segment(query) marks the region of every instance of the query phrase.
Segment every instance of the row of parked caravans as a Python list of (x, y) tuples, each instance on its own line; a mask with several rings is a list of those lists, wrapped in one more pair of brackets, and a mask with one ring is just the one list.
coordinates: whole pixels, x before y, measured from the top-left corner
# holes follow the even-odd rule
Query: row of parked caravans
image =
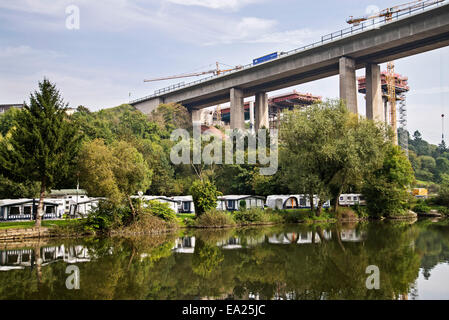
[[(247, 208), (262, 208), (283, 209), (310, 208), (310, 198), (306, 195), (272, 195), (267, 197), (266, 202), (264, 197), (244, 195), (229, 195), (219, 197), (217, 203), (217, 209), (224, 211), (237, 211), (241, 210), (243, 205)], [(45, 199), (44, 206), (44, 219), (58, 219), (62, 218), (64, 214), (73, 217), (77, 217), (84, 216), (90, 213), (92, 209), (96, 207), (101, 198), (89, 198), (86, 194), (74, 196), (66, 193), (64, 196)], [(0, 221), (23, 220), (33, 220), (37, 211), (38, 199), (15, 199), (13, 200), (0, 200)], [(173, 197), (157, 196), (142, 196), (145, 201), (154, 200), (168, 204), (171, 209), (177, 213), (195, 213), (195, 210), (192, 196), (177, 196)], [(342, 206), (349, 206), (357, 204), (364, 205), (366, 200), (359, 194), (342, 194), (338, 203)], [(314, 206), (317, 206), (319, 200), (317, 196), (313, 197)], [(322, 207), (326, 208), (330, 207), (330, 202), (326, 201)]]
[[(284, 209), (311, 208), (310, 197), (306, 195), (271, 195), (266, 198), (258, 196), (240, 195), (228, 195), (219, 197), (217, 203), (217, 209), (224, 211), (238, 211), (242, 209), (242, 205), (248, 209), (251, 208), (269, 208), (277, 210)], [(195, 213), (192, 196), (165, 197), (149, 196), (144, 196), (144, 200), (157, 200), (163, 202), (169, 203), (169, 205), (176, 213)], [(363, 196), (359, 194), (342, 194), (339, 199), (339, 205), (342, 206), (365, 205), (366, 202)], [(315, 207), (318, 205), (319, 199), (316, 195), (313, 198), (313, 202)], [(330, 201), (328, 200), (323, 205), (324, 208), (330, 208)]]
[[(45, 198), (44, 203), (44, 214), (43, 219), (61, 219), (65, 215), (73, 217), (80, 217), (88, 215), (94, 207), (98, 205), (99, 198), (87, 198), (82, 201), (76, 202), (72, 200), (49, 198)], [(0, 221), (34, 220), (35, 219), (39, 202), (39, 199), (6, 199), (4, 200), (0, 200)]]

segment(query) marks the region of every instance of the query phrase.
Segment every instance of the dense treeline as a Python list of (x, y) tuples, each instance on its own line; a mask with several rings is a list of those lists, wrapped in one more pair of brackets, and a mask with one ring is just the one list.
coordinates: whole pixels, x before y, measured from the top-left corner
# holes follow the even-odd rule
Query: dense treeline
[[(79, 183), (81, 188), (87, 189), (90, 195), (106, 197), (121, 206), (127, 204), (130, 216), (135, 218), (138, 211), (130, 197), (140, 191), (154, 195), (211, 194), (212, 199), (194, 198), (212, 203), (218, 194), (236, 194), (261, 195), (294, 193), (299, 194), (318, 195), (321, 200), (313, 210), (319, 217), (325, 199), (331, 199), (336, 212), (340, 194), (347, 192), (363, 192), (369, 195), (371, 214), (375, 216), (401, 215), (407, 213), (410, 206), (407, 190), (414, 182), (413, 168), (402, 151), (391, 144), (391, 131), (382, 125), (350, 113), (341, 101), (326, 101), (304, 109), (296, 109), (284, 115), (279, 134), (279, 160), (276, 173), (272, 175), (261, 175), (262, 164), (206, 164), (173, 164), (170, 158), (172, 147), (178, 142), (170, 140), (174, 129), (185, 129), (192, 136), (191, 116), (186, 108), (177, 104), (162, 105), (150, 115), (145, 115), (128, 104), (91, 113), (87, 107), (79, 106), (73, 115), (66, 115), (64, 104), (54, 84), (45, 79), (40, 85), (41, 92), (34, 93), (43, 99), (37, 100), (32, 97), (30, 106), (37, 105), (32, 111), (27, 106), (22, 110), (11, 109), (0, 117), (0, 151), (6, 156), (13, 147), (17, 154), (26, 154), (30, 180), (20, 165), (23, 160), (19, 155), (14, 161), (15, 170), (3, 165), (0, 173), (4, 175), (0, 182), (0, 197), (18, 198), (35, 194), (43, 189), (73, 188)], [(448, 171), (443, 165), (447, 162), (445, 148), (438, 151), (426, 143), (417, 135), (410, 145), (417, 153), (416, 159), (411, 155), (412, 163), (417, 173), (424, 168), (441, 180)], [(36, 158), (26, 150), (27, 143), (34, 148), (35, 141), (46, 141), (37, 145), (35, 153), (54, 154), (53, 159)], [(32, 117), (37, 129), (32, 130), (21, 125), (20, 120)], [(59, 132), (59, 136), (47, 141), (48, 133), (40, 129), (39, 122), (50, 133)], [(45, 168), (42, 174), (36, 176), (31, 166)], [(26, 137), (36, 135), (35, 140), (26, 142)], [(437, 156), (436, 160), (426, 155), (426, 151)], [(52, 161), (52, 171), (48, 171), (48, 159)], [(248, 159), (251, 151), (245, 150), (244, 158)]]
[(443, 140), (438, 146), (429, 143), (423, 139), (421, 134), (419, 131), (415, 131), (413, 136), (409, 137), (409, 158), (415, 172), (416, 178), (418, 180), (418, 184), (425, 186), (429, 186), (435, 190), (435, 184), (441, 184), (445, 178), (449, 178), (449, 150)]

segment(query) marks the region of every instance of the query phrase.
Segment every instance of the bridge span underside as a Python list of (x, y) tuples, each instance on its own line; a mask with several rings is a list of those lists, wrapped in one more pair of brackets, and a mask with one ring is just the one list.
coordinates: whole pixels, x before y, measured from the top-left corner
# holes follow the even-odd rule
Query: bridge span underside
[(181, 103), (191, 111), (193, 121), (197, 120), (196, 110), (231, 101), (231, 128), (244, 128), (244, 111), (243, 98), (256, 96), (255, 113), (261, 115), (256, 121), (256, 129), (268, 123), (268, 100), (265, 93), (272, 91), (340, 74), (340, 98), (346, 101), (348, 109), (358, 114), (357, 97), (356, 70), (366, 67), (367, 86), (366, 113), (368, 118), (381, 120), (383, 106), (381, 94), (380, 71), (379, 64), (443, 47), (449, 45), (449, 5), (443, 5), (434, 9), (387, 23), (378, 28), (362, 32), (331, 42), (292, 54), (236, 72), (227, 74), (196, 84), (153, 97), (136, 101), (132, 104), (144, 113), (149, 113), (162, 103)]

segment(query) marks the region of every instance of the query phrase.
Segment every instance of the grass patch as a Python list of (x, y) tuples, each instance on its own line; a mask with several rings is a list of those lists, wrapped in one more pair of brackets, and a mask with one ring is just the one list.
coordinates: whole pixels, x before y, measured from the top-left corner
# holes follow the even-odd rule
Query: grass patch
[(34, 226), (36, 222), (32, 221), (21, 221), (19, 222), (4, 222), (0, 223), (0, 229), (6, 229), (23, 228), (30, 228)]
[(178, 224), (181, 227), (185, 227), (193, 225), (195, 222), (195, 214), (177, 214), (176, 216)]
[[(35, 226), (35, 221), (19, 221), (15, 222), (1, 222), (0, 225), (0, 230), (3, 229), (8, 229), (27, 228), (31, 228)], [(63, 219), (65, 220), (46, 220), (42, 221), (42, 226), (51, 228), (52, 227), (66, 226), (74, 224), (78, 223), (78, 219), (70, 220)]]

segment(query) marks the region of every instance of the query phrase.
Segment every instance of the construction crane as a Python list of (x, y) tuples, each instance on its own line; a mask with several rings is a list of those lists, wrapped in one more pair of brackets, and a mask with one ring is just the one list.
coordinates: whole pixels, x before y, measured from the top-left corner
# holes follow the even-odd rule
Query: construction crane
[(393, 133), (393, 144), (398, 145), (397, 123), (396, 114), (396, 79), (394, 70), (395, 68), (394, 61), (392, 61), (387, 63), (387, 72), (386, 77), (388, 94), (388, 98), (390, 105), (390, 123)]
[(242, 69), (243, 67), (239, 65), (232, 68), (223, 70), (219, 67), (220, 63), (216, 61), (216, 69), (205, 71), (193, 73), (189, 73), (170, 76), (157, 78), (147, 79), (143, 81), (146, 82), (151, 82), (167, 80), (174, 79), (199, 76), (210, 74), (219, 75), (226, 72)]
[[(386, 21), (392, 21), (393, 15), (404, 11), (411, 10), (416, 8), (425, 7), (445, 1), (446, 0), (418, 0), (395, 6), (379, 11), (378, 13), (362, 17), (355, 18), (352, 16), (345, 21), (349, 24), (358, 25), (365, 21), (374, 19), (384, 17)], [(395, 65), (394, 61), (387, 62), (387, 72), (386, 77), (388, 92), (388, 99), (390, 106), (390, 124), (393, 131), (393, 141), (396, 146), (398, 143), (397, 120), (396, 112), (397, 114), (396, 105), (396, 84)], [(407, 124), (406, 115), (405, 103), (401, 103), (401, 108), (401, 124)], [(406, 149), (409, 149), (405, 146), (402, 146)]]
[(357, 25), (364, 21), (365, 21), (377, 18), (385, 17), (386, 21), (390, 21), (395, 13), (396, 13), (422, 7), (426, 7), (438, 3), (446, 1), (444, 0), (417, 0), (399, 5), (394, 6), (380, 11), (374, 14), (356, 18), (352, 16), (346, 21), (348, 24), (352, 24)]

